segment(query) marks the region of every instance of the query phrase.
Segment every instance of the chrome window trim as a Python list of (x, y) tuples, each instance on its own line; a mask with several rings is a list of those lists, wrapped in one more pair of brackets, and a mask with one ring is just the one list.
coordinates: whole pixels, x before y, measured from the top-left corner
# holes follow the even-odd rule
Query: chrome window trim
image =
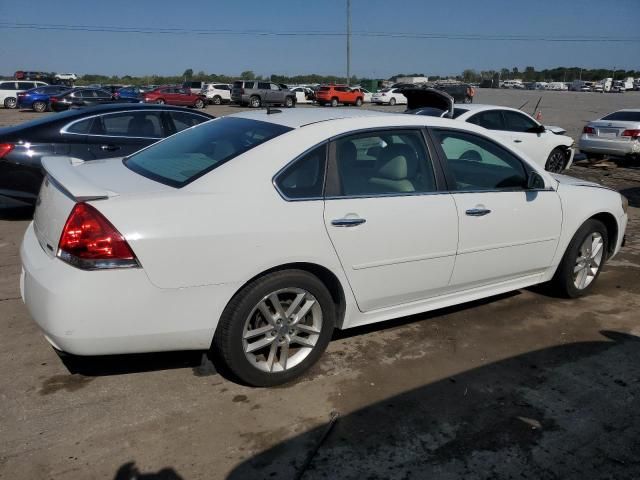
[(327, 196), (323, 198), (327, 200), (358, 199), (386, 197), (424, 196), (449, 194), (450, 195), (456, 194), (476, 193), (516, 193), (520, 192), (524, 193), (531, 192), (556, 192), (551, 188), (546, 188), (544, 189), (524, 189), (484, 190), (446, 190), (430, 192), (389, 193), (365, 195), (333, 196)]
[[(309, 148), (299, 155), (297, 156), (280, 169), (277, 172), (272, 178), (272, 184), (282, 199), (288, 202), (311, 201), (324, 200), (325, 198), (324, 194), (327, 176), (329, 147), (329, 140), (325, 140)], [(280, 188), (277, 183), (279, 177), (291, 166), (310, 152), (315, 149), (322, 146), (326, 146), (325, 161), (325, 169), (321, 196), (293, 198), (288, 197)]]
[[(108, 135), (85, 133), (79, 133), (66, 131), (71, 126), (82, 121), (89, 120), (98, 117), (103, 117), (108, 115), (133, 112), (154, 112), (167, 113), (174, 112), (177, 110), (141, 109), (135, 110), (127, 110), (97, 114), (77, 119), (67, 124), (60, 129), (59, 133), (62, 135), (76, 135), (92, 137), (98, 137), (136, 139), (143, 139), (158, 140), (168, 137), (143, 137), (119, 135)], [(190, 113), (205, 119), (203, 123), (212, 119), (195, 113), (179, 111), (181, 113)]]

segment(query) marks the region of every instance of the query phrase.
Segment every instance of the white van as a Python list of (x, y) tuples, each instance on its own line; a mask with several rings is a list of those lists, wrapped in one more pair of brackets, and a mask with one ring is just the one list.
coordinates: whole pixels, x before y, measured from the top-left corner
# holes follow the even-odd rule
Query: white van
[(12, 109), (17, 108), (18, 104), (17, 99), (17, 94), (36, 87), (48, 85), (47, 83), (39, 81), (23, 80), (9, 80), (0, 82), (0, 103), (6, 108)]

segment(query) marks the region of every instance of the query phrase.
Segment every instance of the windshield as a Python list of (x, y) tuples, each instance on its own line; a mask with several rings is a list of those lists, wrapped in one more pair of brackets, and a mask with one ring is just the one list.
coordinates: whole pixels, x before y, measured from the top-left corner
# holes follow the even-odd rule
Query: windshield
[(164, 184), (178, 188), (184, 186), (237, 156), (292, 129), (291, 128), (271, 123), (240, 118), (228, 117), (204, 123), (199, 126), (185, 130), (135, 154), (127, 158), (124, 162), (127, 167), (141, 175)]
[(640, 121), (640, 111), (620, 111), (609, 114), (601, 119), (603, 120), (626, 121)]

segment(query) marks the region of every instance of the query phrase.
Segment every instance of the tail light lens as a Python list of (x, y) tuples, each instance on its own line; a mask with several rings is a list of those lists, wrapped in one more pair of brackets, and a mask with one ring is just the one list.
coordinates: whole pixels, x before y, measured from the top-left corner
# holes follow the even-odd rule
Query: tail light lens
[(621, 136), (625, 137), (640, 138), (640, 129), (627, 129), (622, 132)]
[(64, 226), (58, 246), (57, 257), (66, 262), (78, 268), (87, 270), (138, 267), (140, 266), (135, 255), (126, 241), (113, 225), (97, 210), (89, 204), (83, 203), (77, 203), (71, 212)]
[(56, 102), (60, 99), (56, 98), (58, 97), (52, 96), (49, 98), (50, 102)]
[(596, 134), (596, 132), (594, 128), (589, 126), (585, 126), (583, 129), (583, 133), (586, 134)]
[(8, 154), (14, 149), (15, 145), (10, 143), (0, 143), (0, 159), (5, 157)]

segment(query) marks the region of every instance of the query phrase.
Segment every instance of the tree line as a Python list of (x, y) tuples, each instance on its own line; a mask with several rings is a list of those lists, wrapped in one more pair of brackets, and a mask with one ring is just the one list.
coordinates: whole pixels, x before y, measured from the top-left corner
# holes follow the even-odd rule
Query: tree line
[[(135, 76), (126, 75), (122, 76), (110, 76), (95, 74), (82, 75), (77, 81), (78, 85), (99, 84), (118, 84), (151, 85), (180, 84), (186, 81), (200, 81), (216, 83), (230, 83), (238, 79), (271, 81), (275, 83), (292, 84), (303, 84), (346, 83), (346, 77), (337, 75), (327, 75), (311, 74), (291, 76), (287, 75), (275, 74), (268, 76), (257, 75), (251, 70), (242, 72), (237, 76), (231, 76), (226, 74), (208, 73), (201, 71), (195, 72), (191, 69), (186, 69), (182, 75), (166, 76), (157, 75)], [(594, 81), (609, 77), (620, 79), (628, 77), (640, 78), (640, 71), (636, 70), (608, 69), (585, 69), (578, 67), (560, 67), (549, 69), (537, 70), (531, 66), (527, 66), (521, 72), (517, 66), (511, 69), (503, 68), (499, 70), (482, 70), (466, 69), (459, 75), (447, 77), (421, 74), (404, 74), (400, 73), (392, 76), (389, 80), (394, 81), (399, 77), (428, 76), (430, 80), (437, 80), (445, 78), (451, 78), (472, 83), (479, 83), (485, 79), (491, 79), (498, 74), (501, 80), (520, 79), (527, 82), (542, 81), (559, 81), (570, 82), (577, 79), (589, 81)], [(354, 75), (349, 81), (352, 85), (371, 80), (367, 78), (360, 78)]]

